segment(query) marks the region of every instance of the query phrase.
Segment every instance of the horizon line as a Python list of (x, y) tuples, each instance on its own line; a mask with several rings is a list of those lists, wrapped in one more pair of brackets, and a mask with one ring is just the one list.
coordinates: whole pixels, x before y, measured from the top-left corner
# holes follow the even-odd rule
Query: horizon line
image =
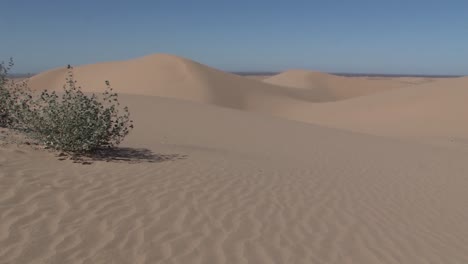
[[(352, 72), (322, 72), (325, 73), (339, 76), (350, 77), (418, 77), (425, 78), (423, 77), (430, 78), (455, 78), (468, 76), (468, 75), (463, 75), (441, 74), (417, 74), (409, 73), (411, 74), (379, 73), (374, 73)], [(226, 72), (238, 75), (245, 76), (252, 76), (259, 75), (272, 76), (281, 73), (285, 71), (226, 71)], [(27, 78), (31, 77), (40, 73), (13, 73), (9, 74), (10, 77), (15, 78)]]

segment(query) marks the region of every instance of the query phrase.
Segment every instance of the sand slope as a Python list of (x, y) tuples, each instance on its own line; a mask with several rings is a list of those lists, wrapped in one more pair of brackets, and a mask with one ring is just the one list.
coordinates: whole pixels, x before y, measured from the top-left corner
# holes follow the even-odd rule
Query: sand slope
[(463, 148), (468, 150), (468, 105), (466, 101), (468, 94), (468, 78), (454, 78), (452, 79), (442, 79), (425, 84), (398, 89), (377, 94), (338, 102), (323, 104), (316, 104), (305, 106), (300, 106), (296, 109), (291, 111), (288, 116), (295, 119), (353, 131), (396, 137)]
[(0, 147), (0, 263), (275, 263), (463, 263), (468, 261), (468, 205), (468, 170), (466, 153), (433, 148), (425, 145), (411, 144), (283, 120), (266, 116), (163, 98), (135, 96), (122, 96), (123, 102), (131, 107), (138, 126), (125, 143), (125, 147), (147, 148), (159, 155), (152, 159), (135, 151), (128, 157), (137, 163), (117, 162), (99, 162), (85, 166), (58, 160), (45, 152), (7, 146)]

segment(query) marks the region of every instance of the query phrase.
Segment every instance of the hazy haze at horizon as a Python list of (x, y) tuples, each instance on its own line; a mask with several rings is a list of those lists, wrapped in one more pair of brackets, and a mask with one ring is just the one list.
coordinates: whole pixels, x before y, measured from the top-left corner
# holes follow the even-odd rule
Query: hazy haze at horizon
[(18, 0), (3, 2), (0, 28), (3, 33), (0, 61), (14, 56), (16, 64), (14, 72), (37, 72), (69, 64), (79, 65), (105, 61), (124, 60), (155, 53), (170, 53), (189, 58), (208, 65), (228, 71), (279, 71), (292, 68), (302, 68), (329, 72), (468, 75), (468, 69), (468, 2), (464, 1), (402, 1), (371, 1), (359, 0), (350, 2), (296, 1), (292, 2), (278, 1), (216, 1), (188, 2), (179, 0), (169, 1), (139, 1), (131, 4), (125, 1), (49, 1)]

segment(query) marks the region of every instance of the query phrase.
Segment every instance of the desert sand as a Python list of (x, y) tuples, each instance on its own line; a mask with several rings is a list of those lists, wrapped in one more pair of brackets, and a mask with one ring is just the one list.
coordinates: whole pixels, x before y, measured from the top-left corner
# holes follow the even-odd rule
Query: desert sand
[[(223, 72), (178, 56), (158, 54), (127, 61), (102, 63), (75, 67), (75, 76), (86, 92), (98, 92), (104, 90), (104, 80), (110, 80), (123, 105), (128, 105), (136, 127), (114, 156), (85, 165), (58, 159), (54, 153), (23, 145), (6, 144), (0, 133), (0, 263), (299, 263), (466, 263), (468, 259), (468, 107), (464, 99), (468, 96), (468, 79), (343, 77), (295, 69), (264, 79), (253, 79)], [(65, 81), (66, 69), (54, 69), (29, 78), (32, 89), (60, 89)]]

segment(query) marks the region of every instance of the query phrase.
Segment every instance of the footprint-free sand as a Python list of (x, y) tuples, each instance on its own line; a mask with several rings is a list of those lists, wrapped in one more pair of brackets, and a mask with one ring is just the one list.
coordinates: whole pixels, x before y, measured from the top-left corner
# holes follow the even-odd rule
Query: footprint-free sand
[[(286, 71), (276, 76), (254, 79), (223, 72), (178, 56), (159, 54), (127, 61), (102, 63), (75, 67), (75, 77), (86, 92), (102, 92), (107, 79), (120, 95), (121, 104), (129, 106), (135, 128), (114, 156), (84, 165), (57, 158), (53, 153), (24, 145), (7, 144), (0, 135), (0, 263), (80, 263), (351, 263), (468, 263), (468, 255), (468, 79), (344, 77), (301, 70)], [(67, 69), (55, 69), (29, 78), (31, 89), (62, 89)]]

